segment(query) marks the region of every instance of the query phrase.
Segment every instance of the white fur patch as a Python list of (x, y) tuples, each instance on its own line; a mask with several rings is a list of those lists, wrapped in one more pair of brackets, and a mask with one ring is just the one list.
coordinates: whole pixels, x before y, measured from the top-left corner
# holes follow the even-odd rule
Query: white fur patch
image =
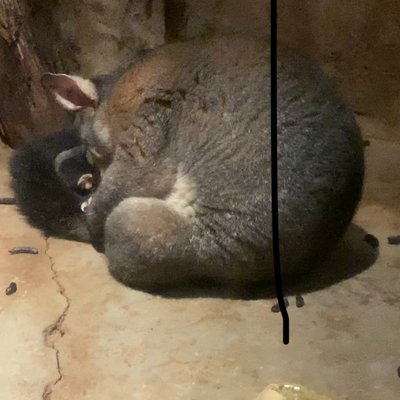
[(87, 96), (93, 100), (97, 101), (98, 99), (98, 95), (96, 87), (93, 82), (89, 80), (75, 75), (71, 75), (70, 78), (74, 80), (77, 84), (83, 93), (87, 94), (85, 95)]
[(96, 119), (93, 124), (93, 129), (96, 134), (96, 136), (103, 145), (109, 146), (110, 144), (111, 138), (110, 131), (107, 125), (100, 120), (101, 119)]
[(178, 176), (171, 193), (165, 200), (168, 206), (180, 215), (186, 218), (193, 218), (195, 215), (195, 211), (194, 206), (196, 199), (196, 188), (195, 184), (191, 181), (190, 177), (186, 175), (178, 175)]

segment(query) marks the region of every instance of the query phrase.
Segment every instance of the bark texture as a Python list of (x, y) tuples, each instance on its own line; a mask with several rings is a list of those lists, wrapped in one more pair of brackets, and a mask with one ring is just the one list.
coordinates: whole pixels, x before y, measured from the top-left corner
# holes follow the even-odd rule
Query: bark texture
[[(0, 0), (0, 136), (8, 143), (16, 145), (34, 135), (47, 134), (70, 122), (68, 118), (46, 95), (37, 82), (43, 70), (81, 74), (87, 77), (111, 72), (134, 61), (143, 49), (156, 47), (166, 42), (231, 33), (269, 32), (269, 0), (68, 0)], [(384, 126), (375, 135), (399, 141), (400, 105), (400, 3), (393, 0), (298, 0), (280, 0), (279, 5), (279, 39), (316, 61), (333, 77), (345, 99), (362, 118), (378, 118)]]
[(67, 114), (55, 105), (40, 85), (40, 78), (46, 69), (40, 59), (36, 51), (36, 46), (29, 26), (26, 22), (25, 5), (22, 1), (14, 0), (2, 0), (0, 4), (0, 130), (1, 140), (13, 147), (33, 136), (53, 132), (67, 124)]

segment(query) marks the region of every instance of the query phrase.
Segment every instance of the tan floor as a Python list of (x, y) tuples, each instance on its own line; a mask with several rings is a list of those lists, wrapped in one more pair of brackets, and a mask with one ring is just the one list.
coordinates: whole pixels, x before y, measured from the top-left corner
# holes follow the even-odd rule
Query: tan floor
[[(400, 145), (371, 139), (371, 145), (367, 148), (368, 177), (363, 201), (347, 240), (333, 261), (338, 269), (339, 278), (354, 276), (303, 296), (306, 303), (303, 308), (296, 308), (290, 296), (291, 344), (285, 347), (281, 341), (281, 317), (269, 311), (274, 299), (249, 301), (212, 298), (192, 299), (165, 299), (124, 288), (109, 277), (104, 259), (88, 246), (54, 239), (46, 240), (24, 223), (12, 206), (0, 206), (1, 233), (0, 238), (0, 398), (6, 400), (159, 400), (221, 400), (252, 400), (269, 383), (292, 381), (307, 385), (336, 399), (373, 400), (379, 399), (394, 400), (399, 398), (400, 380), (397, 370), (400, 364), (400, 246), (389, 246), (386, 239), (388, 235), (400, 234)], [(5, 169), (7, 153), (1, 148), (0, 197), (9, 194)], [(8, 248), (21, 245), (37, 246), (40, 251), (39, 255), (8, 255)], [(365, 233), (359, 227), (377, 236), (381, 242), (379, 258), (362, 239)], [(12, 280), (18, 284), (18, 292), (5, 297), (4, 290)], [(312, 276), (310, 287), (321, 287), (314, 284)]]

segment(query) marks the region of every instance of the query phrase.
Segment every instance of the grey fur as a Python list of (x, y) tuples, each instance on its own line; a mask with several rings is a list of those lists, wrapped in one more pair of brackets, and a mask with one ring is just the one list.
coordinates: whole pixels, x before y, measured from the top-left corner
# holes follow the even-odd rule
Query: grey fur
[[(187, 280), (206, 278), (234, 285), (248, 284), (271, 278), (273, 274), (271, 228), (270, 176), (270, 86), (269, 48), (265, 39), (222, 38), (212, 41), (168, 45), (152, 52), (118, 81), (111, 91), (109, 99), (101, 104), (94, 117), (97, 127), (107, 125), (112, 136), (108, 143), (91, 124), (85, 126), (85, 140), (107, 159), (100, 185), (94, 195), (88, 221), (94, 244), (108, 256), (110, 272), (116, 279), (134, 288), (152, 290)], [(283, 270), (284, 274), (301, 273), (328, 255), (338, 242), (349, 225), (361, 195), (364, 170), (362, 140), (353, 116), (337, 95), (331, 84), (321, 71), (290, 51), (280, 47), (278, 69), (278, 126), (280, 234)], [(191, 190), (186, 200), (178, 208), (168, 199), (178, 181)], [(139, 106), (130, 109), (126, 101), (135, 97), (143, 96)], [(140, 86), (140, 78), (148, 75), (142, 71), (156, 71), (146, 85)], [(129, 86), (130, 79), (137, 79), (138, 83)]]

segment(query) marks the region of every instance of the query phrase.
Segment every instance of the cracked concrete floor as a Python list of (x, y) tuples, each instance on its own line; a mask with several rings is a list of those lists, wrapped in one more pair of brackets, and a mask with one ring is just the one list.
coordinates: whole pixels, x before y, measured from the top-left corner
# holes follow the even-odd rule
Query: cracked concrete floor
[[(368, 170), (363, 202), (356, 216), (352, 231), (331, 262), (339, 266), (344, 279), (311, 286), (312, 292), (305, 292), (307, 285), (301, 289), (305, 300), (304, 308), (295, 308), (293, 296), (289, 297), (289, 310), (291, 325), (291, 341), (289, 347), (281, 343), (281, 317), (269, 311), (274, 299), (246, 301), (211, 298), (189, 299), (165, 299), (124, 288), (109, 277), (104, 259), (88, 246), (54, 239), (45, 240), (37, 231), (28, 227), (12, 206), (0, 206), (1, 236), (0, 259), (0, 376), (1, 398), (7, 400), (107, 400), (111, 399), (132, 400), (176, 399), (207, 400), (219, 399), (252, 400), (269, 383), (287, 381), (301, 383), (337, 399), (392, 400), (399, 399), (400, 381), (397, 370), (400, 365), (400, 246), (389, 246), (386, 239), (390, 235), (400, 234), (400, 156), (400, 144), (371, 139), (371, 145), (366, 149)], [(5, 164), (9, 153), (2, 148), (0, 155), (0, 197), (9, 194)], [(38, 255), (8, 255), (8, 248), (21, 245), (35, 246), (40, 250)], [(360, 227), (380, 239), (379, 256), (362, 240), (365, 233)], [(12, 280), (18, 284), (17, 293), (5, 297), (4, 290)], [(310, 282), (319, 281), (321, 277), (311, 275)], [(373, 125), (369, 124), (366, 134), (373, 133)]]

